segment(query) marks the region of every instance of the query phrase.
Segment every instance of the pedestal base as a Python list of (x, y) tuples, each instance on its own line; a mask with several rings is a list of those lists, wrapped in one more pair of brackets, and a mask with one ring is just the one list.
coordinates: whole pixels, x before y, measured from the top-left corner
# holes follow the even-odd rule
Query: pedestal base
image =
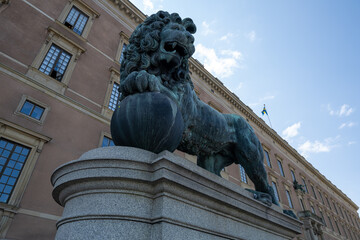
[(251, 194), (244, 189), (201, 168), (189, 161), (166, 151), (159, 154), (155, 154), (144, 150), (127, 147), (106, 147), (92, 150), (84, 154), (77, 160), (72, 161), (59, 167), (53, 174), (51, 181), (54, 186), (53, 197), (60, 205), (64, 206), (63, 216), (58, 222), (56, 240), (72, 240), (110, 239), (123, 240), (135, 239), (140, 240), (164, 240), (191, 239), (202, 240), (239, 239), (254, 240), (291, 239), (301, 232), (301, 222), (284, 214), (278, 206), (273, 205), (269, 207), (253, 199)]

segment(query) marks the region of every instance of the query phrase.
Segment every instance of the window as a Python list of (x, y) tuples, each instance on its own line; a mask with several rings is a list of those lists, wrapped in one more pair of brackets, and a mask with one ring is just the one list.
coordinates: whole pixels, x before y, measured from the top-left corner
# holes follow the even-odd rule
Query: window
[(323, 215), (322, 211), (319, 211), (322, 219), (322, 223), (323, 222), (325, 226), (327, 226), (326, 223), (325, 219)]
[(311, 187), (313, 194), (315, 198), (316, 200), (317, 198), (313, 185), (311, 185)]
[(239, 167), (240, 173), (241, 181), (245, 183), (248, 183), (245, 170), (239, 163)]
[(116, 108), (117, 107), (118, 99), (120, 96), (120, 94), (118, 90), (120, 85), (120, 74), (119, 70), (113, 67), (110, 67), (110, 77), (108, 85), (102, 108), (102, 113), (106, 118), (111, 119), (112, 115)]
[(87, 22), (89, 17), (82, 12), (77, 7), (73, 6), (68, 15), (64, 23), (64, 25), (71, 29), (76, 33), (80, 35), (81, 35)]
[(15, 114), (26, 118), (39, 124), (43, 123), (47, 114), (50, 109), (50, 107), (35, 99), (29, 96), (23, 95), (17, 108), (15, 111)]
[(320, 191), (318, 191), (320, 198), (323, 204), (325, 205), (322, 195)]
[(302, 178), (303, 183), (306, 193), (308, 193), (308, 191), (306, 183), (304, 178)]
[(272, 168), (269, 155), (267, 151), (265, 150), (264, 149), (265, 154), (266, 162), (267, 160), (267, 165), (271, 168)]
[(124, 58), (124, 52), (129, 43), (129, 39), (128, 35), (121, 31), (119, 35), (120, 35), (120, 39), (118, 49), (116, 53), (115, 60), (116, 61), (121, 64)]
[(71, 58), (71, 54), (70, 54), (54, 44), (52, 44), (43, 61), (39, 69), (42, 72), (59, 81), (61, 81)]
[(278, 202), (280, 202), (280, 201), (277, 188), (276, 183), (272, 181), (272, 185), (274, 192), (275, 197)]
[(286, 194), (289, 205), (290, 208), (293, 208), (293, 206), (290, 194), (288, 190), (286, 190)]
[(124, 58), (124, 52), (127, 46), (128, 45), (124, 43), (122, 47), (121, 53), (119, 61), (120, 65), (121, 64)]
[(326, 195), (325, 198), (330, 209), (332, 209), (329, 201)]
[(332, 222), (330, 216), (328, 216), (328, 220), (330, 224), (332, 230), (334, 231), (334, 226), (333, 228)]
[(121, 86), (117, 83), (114, 83), (113, 86), (110, 97), (108, 108), (112, 110), (113, 111), (115, 111), (117, 104), (119, 96), (119, 86)]
[(313, 214), (316, 214), (315, 211), (314, 207), (312, 206), (311, 205), (311, 210)]
[(336, 206), (335, 202), (333, 202), (334, 208), (337, 214), (339, 214)]
[(297, 181), (296, 180), (295, 174), (293, 170), (290, 170), (293, 182)]
[(335, 219), (335, 224), (340, 235), (341, 235), (341, 233), (340, 229), (336, 220)]
[(305, 210), (305, 207), (302, 199), (300, 199), (300, 204), (302, 208), (302, 210)]
[(76, 65), (77, 59), (87, 50), (57, 30), (49, 26), (47, 37), (38, 54), (30, 66), (26, 75), (42, 85), (46, 88), (50, 88), (60, 94), (64, 94), (71, 77), (71, 75)]
[(282, 165), (281, 161), (277, 160), (281, 175), (284, 177), (285, 177), (285, 176)]
[(56, 21), (56, 23), (68, 29), (83, 40), (85, 40), (90, 32), (91, 27), (94, 22), (95, 18), (99, 17), (100, 14), (96, 11), (90, 6), (85, 3), (87, 1), (77, 0), (72, 0), (68, 2), (61, 13)]
[(115, 146), (114, 142), (113, 141), (113, 140), (108, 137), (104, 136), (103, 139), (101, 147)]
[(27, 100), (26, 100), (22, 107), (20, 111), (22, 113), (38, 120), (40, 120), (44, 112), (45, 108), (44, 108), (33, 103)]
[(345, 237), (348, 238), (346, 230), (343, 224), (342, 223), (342, 227), (344, 234), (345, 232)]
[(7, 203), (22, 170), (30, 151), (30, 149), (26, 147), (7, 140), (1, 137), (0, 142), (0, 202)]

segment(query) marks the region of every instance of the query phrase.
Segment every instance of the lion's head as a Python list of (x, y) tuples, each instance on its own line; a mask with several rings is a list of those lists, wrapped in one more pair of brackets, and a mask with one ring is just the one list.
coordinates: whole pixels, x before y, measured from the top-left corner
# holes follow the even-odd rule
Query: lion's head
[(130, 38), (129, 43), (124, 53), (124, 59), (121, 65), (121, 79), (125, 79), (131, 72), (145, 70), (149, 73), (161, 77), (164, 85), (172, 86), (175, 83), (172, 81), (181, 82), (191, 81), (188, 69), (188, 60), (195, 51), (194, 42), (194, 37), (191, 35), (196, 32), (196, 26), (190, 18), (186, 18), (182, 20), (180, 16), (176, 13), (170, 14), (168, 12), (161, 11), (152, 15), (136, 28)]

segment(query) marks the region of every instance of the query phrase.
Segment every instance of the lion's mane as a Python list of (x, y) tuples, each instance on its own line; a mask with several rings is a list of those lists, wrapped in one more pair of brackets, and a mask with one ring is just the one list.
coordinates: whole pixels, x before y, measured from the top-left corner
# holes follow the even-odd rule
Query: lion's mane
[(188, 68), (188, 58), (183, 58), (180, 67), (175, 71), (162, 73), (159, 64), (159, 54), (158, 50), (160, 46), (160, 34), (165, 25), (172, 22), (183, 25), (188, 32), (195, 33), (196, 27), (192, 20), (189, 17), (182, 20), (180, 16), (176, 13), (169, 14), (168, 12), (160, 11), (159, 12), (150, 16), (141, 24), (135, 29), (124, 52), (124, 59), (121, 64), (121, 79), (125, 79), (131, 72), (145, 70), (149, 73), (156, 76), (160, 76), (163, 82), (164, 86), (171, 88), (177, 83), (184, 83), (186, 82), (192, 84)]

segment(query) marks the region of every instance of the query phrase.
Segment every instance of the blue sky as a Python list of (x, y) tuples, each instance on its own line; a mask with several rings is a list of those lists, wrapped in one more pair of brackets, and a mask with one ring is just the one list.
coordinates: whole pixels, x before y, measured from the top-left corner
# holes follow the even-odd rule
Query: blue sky
[[(197, 26), (195, 37), (196, 51), (194, 55), (212, 74), (218, 78), (261, 118), (262, 107), (265, 103), (274, 130), (285, 139), (316, 168), (356, 203), (360, 207), (360, 161), (358, 152), (360, 145), (360, 48), (360, 1), (309, 0), (303, 1), (268, 0), (258, 1), (229, 0), (225, 1), (184, 0), (180, 1), (167, 0), (131, 0), (142, 12), (149, 15), (161, 9), (170, 12), (178, 12), (182, 18), (191, 17)], [(269, 124), (268, 118), (264, 117), (264, 121)]]

